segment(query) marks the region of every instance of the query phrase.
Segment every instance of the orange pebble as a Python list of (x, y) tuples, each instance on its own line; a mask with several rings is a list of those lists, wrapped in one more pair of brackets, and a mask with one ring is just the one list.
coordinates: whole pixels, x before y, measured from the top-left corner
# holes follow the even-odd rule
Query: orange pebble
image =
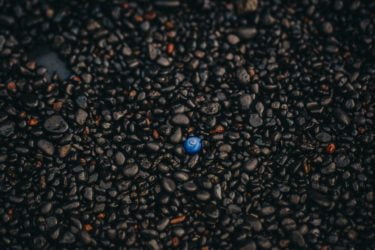
[(130, 98), (131, 97), (135, 97), (137, 93), (135, 90), (131, 90), (129, 93)]
[(170, 221), (170, 224), (177, 224), (182, 222), (185, 221), (186, 217), (185, 215), (180, 215), (182, 216), (178, 216), (174, 218)]
[(166, 51), (168, 55), (172, 55), (175, 49), (175, 47), (173, 43), (168, 43), (166, 49)]
[(220, 125), (216, 126), (213, 130), (210, 131), (211, 134), (219, 134), (224, 133), (225, 129), (222, 125)]
[(143, 17), (139, 15), (137, 15), (134, 17), (135, 21), (139, 23), (143, 21)]
[(326, 148), (326, 152), (329, 154), (333, 154), (334, 153), (336, 149), (336, 145), (332, 143), (328, 144)]
[(7, 89), (10, 90), (16, 90), (17, 87), (16, 86), (15, 82), (9, 82), (7, 85)]
[(105, 214), (103, 213), (99, 213), (97, 216), (98, 219), (104, 219), (105, 218)]
[(79, 82), (81, 82), (81, 78), (78, 76), (73, 76), (71, 79), (71, 80)]
[(93, 228), (91, 224), (84, 224), (83, 226), (83, 230), (87, 232), (89, 232), (93, 230)]
[(35, 118), (30, 118), (27, 122), (28, 125), (31, 126), (35, 126), (40, 122)]

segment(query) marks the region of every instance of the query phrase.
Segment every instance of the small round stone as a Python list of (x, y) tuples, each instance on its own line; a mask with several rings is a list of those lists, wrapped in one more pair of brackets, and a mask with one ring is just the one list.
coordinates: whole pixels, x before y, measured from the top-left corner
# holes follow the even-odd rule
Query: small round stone
[(69, 127), (67, 123), (62, 117), (58, 115), (56, 115), (49, 117), (44, 123), (44, 127), (48, 132), (55, 133), (62, 133), (66, 132), (69, 128)]
[(202, 148), (202, 140), (198, 137), (197, 137), (193, 136), (195, 137), (190, 137), (184, 141), (183, 145), (186, 153), (189, 154), (196, 154), (200, 152)]

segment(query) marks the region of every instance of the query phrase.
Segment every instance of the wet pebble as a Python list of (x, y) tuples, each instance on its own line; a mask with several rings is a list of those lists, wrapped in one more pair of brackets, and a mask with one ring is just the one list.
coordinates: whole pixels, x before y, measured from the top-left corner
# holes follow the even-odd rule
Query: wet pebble
[(175, 183), (172, 179), (165, 177), (162, 179), (162, 183), (163, 187), (167, 192), (172, 193), (174, 192), (176, 188), (176, 184)]
[(259, 127), (263, 125), (263, 119), (258, 115), (260, 114), (250, 114), (249, 122), (251, 126), (255, 128)]
[(331, 23), (329, 22), (324, 22), (322, 26), (322, 28), (323, 32), (327, 34), (331, 34), (333, 31), (333, 27)]
[(340, 168), (344, 168), (348, 166), (350, 163), (350, 157), (349, 159), (348, 155), (342, 154), (340, 154), (336, 156), (334, 160), (336, 164), (336, 166)]
[(345, 125), (349, 125), (351, 121), (351, 120), (347, 114), (341, 109), (340, 108), (336, 108), (334, 111), (334, 114), (337, 120), (343, 124)]
[(326, 142), (324, 143), (332, 141), (332, 136), (329, 134), (325, 132), (321, 132), (316, 135), (316, 139), (321, 142)]
[(293, 231), (291, 234), (291, 239), (293, 243), (295, 243), (297, 247), (304, 248), (306, 247), (306, 244), (303, 236), (297, 231)]
[(180, 127), (178, 127), (172, 134), (170, 137), (170, 141), (175, 144), (177, 144), (181, 142), (182, 138), (183, 134), (182, 136), (182, 131)]
[(115, 155), (115, 161), (118, 166), (122, 166), (125, 162), (125, 158), (126, 159), (124, 154), (121, 152), (117, 152)]
[(249, 109), (252, 102), (252, 98), (251, 95), (245, 94), (241, 96), (240, 99), (241, 108), (245, 110), (248, 110)]
[(190, 120), (186, 115), (182, 114), (178, 114), (174, 116), (171, 121), (175, 124), (178, 125), (182, 125), (186, 126), (190, 124)]
[(69, 128), (68, 124), (67, 123), (62, 117), (58, 115), (54, 115), (45, 120), (43, 127), (49, 132), (54, 133), (62, 133), (66, 132)]
[(138, 174), (139, 168), (137, 164), (132, 164), (124, 166), (123, 172), (126, 177), (133, 177)]
[(258, 6), (258, 0), (240, 0), (236, 2), (237, 10), (241, 13), (253, 12), (257, 10)]
[(7, 121), (0, 123), (0, 136), (4, 137), (8, 137), (12, 135), (14, 133), (15, 127), (15, 123), (10, 121)]
[(80, 234), (80, 238), (81, 238), (83, 243), (87, 245), (91, 244), (92, 243), (92, 239), (89, 233), (85, 232), (86, 231), (81, 231)]
[(157, 143), (153, 142), (150, 142), (146, 144), (146, 146), (149, 150), (157, 152), (155, 151), (159, 151), (160, 147), (161, 146)]
[(162, 66), (165, 67), (166, 67), (170, 66), (170, 62), (167, 58), (163, 57), (159, 57), (157, 60), (157, 63)]
[(247, 40), (254, 38), (257, 34), (257, 30), (256, 28), (246, 27), (242, 27), (237, 29), (237, 33), (240, 38)]
[(243, 166), (245, 171), (251, 172), (255, 170), (257, 168), (258, 164), (258, 160), (255, 158), (250, 160), (249, 160), (243, 164), (245, 165)]
[(180, 5), (180, 1), (178, 0), (157, 0), (156, 2), (155, 0), (155, 5), (159, 7), (169, 8), (173, 8), (181, 6)]
[(271, 206), (265, 206), (267, 207), (263, 207), (261, 210), (261, 214), (265, 216), (268, 216), (274, 213), (275, 212), (275, 208)]
[(40, 149), (45, 153), (50, 156), (54, 154), (55, 148), (53, 144), (49, 141), (42, 139), (40, 140), (39, 140), (37, 144)]
[(70, 232), (68, 231), (64, 233), (62, 237), (59, 241), (60, 243), (65, 244), (71, 244), (75, 242), (76, 241), (76, 237)]
[(195, 192), (198, 188), (196, 184), (194, 182), (190, 181), (191, 182), (187, 182), (183, 184), (183, 187), (186, 191), (191, 192)]
[(240, 42), (240, 38), (237, 36), (233, 34), (231, 34), (227, 36), (227, 41), (228, 39), (229, 44), (234, 45), (238, 44)]
[(88, 105), (87, 102), (87, 97), (82, 95), (80, 97), (79, 95), (76, 99), (76, 102), (78, 106), (82, 109), (86, 109)]
[(247, 69), (242, 68), (238, 68), (236, 72), (237, 78), (238, 79), (240, 83), (244, 84), (248, 84), (250, 81), (250, 76), (246, 70)]
[(200, 109), (203, 114), (209, 115), (213, 115), (217, 114), (220, 110), (221, 106), (219, 103), (209, 103), (204, 105), (202, 105), (204, 106)]
[(76, 122), (80, 125), (84, 125), (88, 116), (88, 113), (82, 109), (79, 109), (76, 113), (75, 118)]
[(207, 201), (209, 200), (211, 196), (209, 192), (207, 191), (201, 190), (203, 191), (198, 191), (196, 195), (197, 199), (203, 201)]
[(90, 201), (94, 200), (93, 199), (93, 189), (90, 187), (86, 187), (84, 190), (83, 194), (84, 198)]

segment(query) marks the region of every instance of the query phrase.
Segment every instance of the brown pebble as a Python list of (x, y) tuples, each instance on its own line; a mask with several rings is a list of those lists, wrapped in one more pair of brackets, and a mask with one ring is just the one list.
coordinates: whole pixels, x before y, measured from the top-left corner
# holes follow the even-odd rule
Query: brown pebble
[(288, 248), (290, 244), (290, 240), (285, 239), (281, 239), (283, 240), (280, 240), (279, 245), (281, 248)]
[(30, 126), (34, 126), (38, 125), (39, 121), (35, 118), (30, 118), (27, 122), (28, 125)]
[(46, 179), (44, 175), (42, 176), (41, 176), (39, 181), (40, 187), (41, 189), (45, 189), (46, 187)]
[(304, 164), (304, 170), (305, 174), (306, 174), (310, 173), (311, 169), (311, 164), (307, 161), (305, 161)]
[(134, 18), (136, 22), (141, 23), (143, 21), (143, 17), (139, 15), (136, 15)]
[(15, 82), (9, 82), (7, 85), (7, 89), (10, 90), (15, 91), (17, 87), (16, 86)]
[(336, 145), (332, 143), (328, 144), (326, 148), (326, 152), (329, 154), (333, 154), (334, 153), (336, 149)]
[(90, 131), (88, 127), (84, 127), (83, 131), (83, 135), (86, 136), (88, 136)]
[(254, 76), (255, 76), (256, 73), (255, 72), (254, 68), (249, 68), (248, 72), (251, 78)]
[(107, 216), (103, 213), (99, 213), (97, 216), (98, 219), (103, 219)]
[(78, 82), (81, 82), (82, 81), (80, 77), (78, 76), (75, 76), (71, 77), (71, 80)]
[(13, 212), (14, 213), (12, 208), (9, 208), (7, 211), (8, 216), (11, 217), (13, 216)]
[(53, 106), (53, 110), (58, 111), (60, 111), (63, 105), (63, 102), (59, 101), (55, 101), (52, 105)]
[(97, 127), (98, 126), (100, 125), (101, 117), (98, 115), (96, 115), (94, 120)]
[(148, 11), (150, 12), (146, 12), (144, 15), (144, 17), (145, 19), (150, 21), (156, 18), (156, 13), (153, 11)]
[(21, 118), (25, 118), (27, 114), (27, 113), (23, 111), (24, 112), (20, 112), (19, 117)]
[(178, 237), (173, 237), (171, 241), (172, 246), (174, 247), (178, 247), (180, 243), (180, 241)]
[(46, 11), (46, 15), (48, 18), (52, 18), (54, 15), (54, 10), (51, 8), (47, 8)]
[(89, 232), (93, 230), (93, 228), (91, 224), (84, 224), (83, 226), (83, 230), (87, 232)]
[(41, 161), (37, 161), (35, 164), (36, 169), (37, 168), (41, 168), (43, 164)]
[(153, 133), (153, 138), (155, 139), (159, 139), (160, 136), (158, 131), (155, 129), (154, 128), (152, 135)]
[(325, 91), (329, 91), (329, 86), (326, 84), (322, 84), (320, 87), (321, 90), (327, 92)]
[(145, 122), (148, 127), (151, 125), (151, 120), (148, 118), (147, 119), (146, 117)]
[(130, 98), (131, 97), (135, 97), (137, 93), (135, 90), (131, 90), (129, 93)]
[(29, 61), (26, 65), (26, 67), (30, 70), (35, 70), (36, 68), (36, 62), (34, 61)]
[(174, 27), (174, 26), (173, 22), (168, 20), (169, 21), (167, 21), (164, 23), (166, 28), (169, 30), (173, 29)]
[(49, 84), (47, 87), (47, 92), (49, 93), (53, 91), (57, 88), (57, 85), (55, 84)]
[(187, 130), (188, 133), (192, 133), (194, 131), (194, 127), (189, 127)]
[(185, 215), (180, 215), (182, 216), (178, 216), (172, 219), (171, 218), (170, 224), (174, 224), (183, 223), (181, 222), (185, 221), (186, 217)]
[(224, 126), (220, 125), (217, 125), (214, 129), (209, 132), (212, 134), (219, 134), (224, 133), (225, 129)]
[(366, 132), (366, 128), (362, 127), (360, 127), (357, 129), (359, 134), (364, 134)]
[(168, 38), (172, 38), (176, 37), (176, 33), (177, 35), (176, 31), (171, 30), (173, 31), (169, 31), (168, 30), (167, 35)]
[(168, 43), (166, 49), (166, 51), (168, 55), (172, 55), (175, 49), (175, 47), (173, 43)]
[(122, 8), (125, 9), (129, 9), (130, 7), (129, 3), (126, 3), (126, 2), (122, 4)]

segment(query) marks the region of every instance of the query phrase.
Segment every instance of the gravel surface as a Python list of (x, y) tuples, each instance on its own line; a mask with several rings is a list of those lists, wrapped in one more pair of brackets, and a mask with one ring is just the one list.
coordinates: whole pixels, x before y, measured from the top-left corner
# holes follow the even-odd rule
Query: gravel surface
[[(268, 249), (315, 249), (320, 250), (375, 249), (375, 178), (374, 174), (375, 154), (375, 2), (370, 0), (303, 0), (299, 1), (259, 0), (216, 1), (210, 0), (100, 1), (0, 0), (0, 249), (234, 249), (245, 250)], [(202, 139), (202, 150), (188, 155), (183, 142), (192, 135)]]

